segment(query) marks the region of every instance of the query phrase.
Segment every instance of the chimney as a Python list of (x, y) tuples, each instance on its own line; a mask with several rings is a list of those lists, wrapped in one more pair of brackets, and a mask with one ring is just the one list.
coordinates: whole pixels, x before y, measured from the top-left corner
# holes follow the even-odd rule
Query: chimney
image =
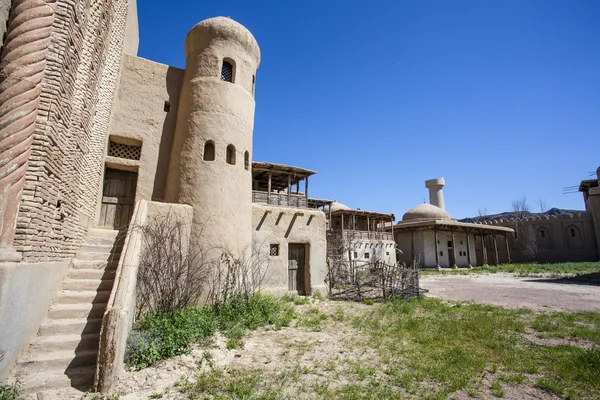
[(429, 189), (430, 204), (431, 204), (445, 210), (444, 198), (443, 196), (442, 187), (445, 186), (445, 182), (444, 178), (439, 178), (435, 179), (432, 179), (425, 181), (425, 187)]

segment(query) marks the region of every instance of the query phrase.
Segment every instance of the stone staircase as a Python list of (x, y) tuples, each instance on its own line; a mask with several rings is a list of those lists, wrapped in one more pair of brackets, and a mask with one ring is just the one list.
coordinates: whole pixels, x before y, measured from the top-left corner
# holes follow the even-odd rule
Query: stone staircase
[(73, 387), (83, 390), (90, 390), (94, 379), (101, 322), (113, 286), (114, 276), (120, 255), (122, 243), (118, 230), (90, 229), (87, 237), (62, 282), (62, 287), (39, 329), (38, 335), (30, 344), (17, 363), (16, 376), (22, 383), (21, 392), (25, 394), (66, 387)]

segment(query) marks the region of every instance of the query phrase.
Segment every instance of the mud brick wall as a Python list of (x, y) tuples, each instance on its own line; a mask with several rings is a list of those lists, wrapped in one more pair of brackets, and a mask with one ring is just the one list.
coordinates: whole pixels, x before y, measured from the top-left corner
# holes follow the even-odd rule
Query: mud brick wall
[(120, 68), (128, 5), (126, 0), (58, 0), (52, 3), (55, 9), (55, 17), (52, 29), (52, 41), (49, 51), (36, 123), (36, 129), (20, 207), (15, 238), (15, 247), (27, 261), (50, 261), (73, 257), (95, 216), (104, 163), (108, 125)]

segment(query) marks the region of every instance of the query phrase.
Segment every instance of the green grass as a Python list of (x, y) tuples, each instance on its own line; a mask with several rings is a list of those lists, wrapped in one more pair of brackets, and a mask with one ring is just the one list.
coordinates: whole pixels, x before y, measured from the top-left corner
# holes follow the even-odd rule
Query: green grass
[(462, 269), (446, 271), (430, 270), (422, 270), (422, 275), (434, 275), (445, 274), (462, 275), (480, 273), (499, 273), (499, 272), (516, 274), (522, 276), (550, 275), (550, 277), (557, 277), (587, 274), (600, 271), (600, 262), (572, 262), (568, 263), (554, 263), (550, 264), (528, 263), (517, 263), (503, 264), (496, 266), (489, 265), (485, 266), (475, 267), (471, 269)]
[(148, 367), (160, 360), (184, 354), (190, 351), (192, 344), (204, 342), (214, 335), (216, 331), (222, 331), (228, 340), (227, 347), (231, 349), (241, 347), (243, 343), (242, 338), (247, 330), (253, 330), (265, 325), (272, 325), (277, 329), (289, 325), (294, 316), (294, 307), (280, 299), (259, 294), (255, 294), (248, 297), (239, 297), (225, 303), (202, 307), (197, 309), (185, 309), (170, 313), (151, 313), (144, 316), (137, 322), (128, 340), (127, 363), (130, 367), (139, 369)]
[[(435, 389), (427, 389), (426, 396), (445, 397), (459, 390), (472, 391), (482, 384), (480, 377), (488, 373), (501, 374), (501, 379), (510, 383), (524, 382), (527, 376), (540, 376), (533, 384), (561, 396), (571, 398), (600, 398), (600, 348), (587, 349), (571, 346), (541, 346), (528, 342), (521, 335), (536, 327), (545, 328), (544, 334), (558, 336), (564, 335), (574, 340), (585, 339), (599, 344), (600, 322), (598, 313), (580, 313), (573, 317), (573, 322), (586, 321), (585, 329), (576, 329), (558, 322), (569, 318), (561, 314), (542, 314), (535, 317), (529, 309), (509, 310), (497, 307), (464, 303), (451, 304), (435, 299), (418, 299), (413, 301), (395, 302), (377, 307), (374, 312), (353, 321), (369, 339), (368, 347), (380, 349), (381, 358), (402, 366), (388, 371), (389, 382), (401, 382), (406, 389), (428, 386)], [(495, 381), (489, 389), (496, 396), (501, 397), (503, 392), (499, 382)]]
[(13, 384), (5, 385), (0, 384), (0, 400), (18, 400), (22, 398), (19, 395), (19, 391), (20, 383), (17, 379)]

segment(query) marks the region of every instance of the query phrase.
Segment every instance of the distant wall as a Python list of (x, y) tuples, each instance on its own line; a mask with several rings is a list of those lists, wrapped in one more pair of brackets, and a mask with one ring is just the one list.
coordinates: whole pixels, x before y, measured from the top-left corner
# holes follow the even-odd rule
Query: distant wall
[[(592, 217), (588, 214), (582, 217), (554, 218), (539, 220), (522, 220), (517, 223), (513, 221), (506, 221), (494, 223), (493, 225), (509, 227), (518, 230), (532, 229), (537, 233), (538, 261), (543, 262), (571, 262), (598, 261), (598, 250)], [(526, 249), (521, 236), (508, 235), (511, 262), (531, 262), (536, 260)], [(493, 238), (489, 235), (486, 239), (486, 247), (489, 265), (495, 261)], [(498, 250), (500, 262), (506, 262), (507, 258), (504, 240), (498, 236)], [(477, 239), (476, 247), (477, 253), (482, 256), (481, 240)]]
[(4, 358), (0, 363), (0, 381), (4, 381), (21, 352), (35, 336), (44, 317), (56, 294), (68, 266), (68, 262), (60, 262), (56, 263), (0, 263), (0, 350), (5, 352)]
[(136, 0), (128, 0), (128, 9), (126, 26), (124, 43), (123, 50), (125, 54), (133, 56), (137, 56), (139, 44), (139, 27), (138, 23), (137, 2)]
[[(142, 142), (141, 159), (133, 164), (138, 172), (138, 179), (136, 191), (136, 200), (164, 200), (166, 180), (179, 101), (179, 96), (184, 70), (172, 67), (141, 58), (125, 55), (110, 128), (110, 135)], [(121, 160), (107, 157), (108, 166), (119, 168)]]
[[(325, 230), (326, 220), (325, 214), (320, 210), (270, 206), (265, 204), (252, 204), (252, 224), (253, 252), (268, 260), (268, 272), (264, 284), (265, 289), (281, 294), (288, 293), (288, 244), (293, 243), (302, 243), (310, 245), (308, 261), (310, 273), (311, 290), (326, 293), (325, 279), (326, 275), (326, 234)], [(269, 246), (273, 243), (279, 244), (279, 256), (269, 256)]]

